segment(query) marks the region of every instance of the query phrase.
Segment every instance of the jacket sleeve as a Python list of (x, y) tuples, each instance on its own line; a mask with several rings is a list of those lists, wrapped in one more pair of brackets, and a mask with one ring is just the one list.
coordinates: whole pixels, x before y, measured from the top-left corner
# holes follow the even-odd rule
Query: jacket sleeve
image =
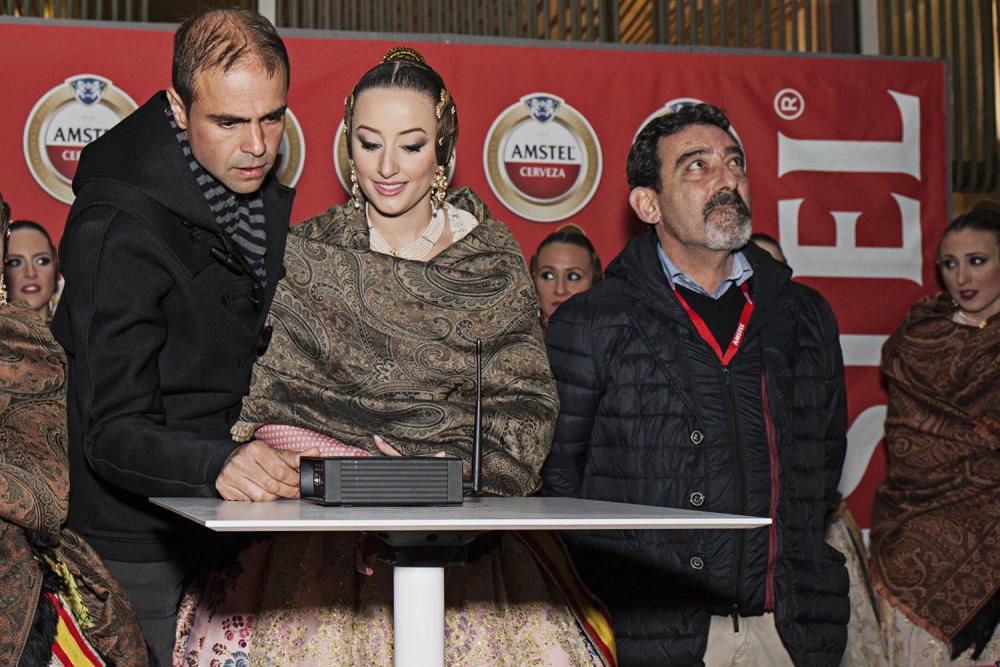
[(839, 498), (838, 489), (846, 448), (847, 414), (844, 368), (837, 321), (828, 303), (815, 291), (800, 286), (800, 292), (804, 305), (801, 318), (795, 373), (798, 382), (792, 396), (792, 406), (795, 416), (795, 440), (802, 456), (808, 456), (808, 475), (823, 474), (823, 484), (808, 494), (811, 499), (822, 501), (828, 509), (836, 505)]
[(166, 426), (158, 358), (166, 340), (168, 324), (164, 310), (172, 291), (171, 262), (177, 261), (143, 223), (115, 209), (93, 207), (72, 213), (61, 248), (61, 269), (67, 285), (57, 317), (56, 334), (71, 358), (72, 385), (79, 414), (70, 418), (83, 430), (76, 439), (82, 443), (85, 458), (97, 475), (111, 484), (141, 496), (215, 496), (214, 482), (234, 446), (229, 439), (213, 439)]
[(595, 416), (601, 392), (593, 343), (593, 333), (580, 308), (577, 300), (560, 307), (550, 323), (546, 338), (549, 359), (557, 384), (561, 409), (557, 422), (550, 455), (543, 467), (542, 495), (580, 497)]
[(823, 301), (819, 317), (821, 325), (822, 349), (827, 350), (825, 384), (827, 389), (826, 408), (824, 413), (827, 417), (825, 424), (826, 458), (825, 494), (828, 508), (834, 506), (839, 498), (838, 488), (846, 452), (847, 415), (846, 388), (843, 358), (839, 338), (839, 328), (833, 312), (828, 303)]

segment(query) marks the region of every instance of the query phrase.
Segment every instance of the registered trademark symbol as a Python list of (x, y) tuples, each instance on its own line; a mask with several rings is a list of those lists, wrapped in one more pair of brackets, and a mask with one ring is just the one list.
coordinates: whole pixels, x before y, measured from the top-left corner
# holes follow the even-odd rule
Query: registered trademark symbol
[(796, 90), (792, 88), (786, 88), (779, 91), (774, 98), (774, 110), (780, 117), (786, 120), (793, 120), (799, 117), (803, 113), (805, 106), (805, 102), (803, 96)]

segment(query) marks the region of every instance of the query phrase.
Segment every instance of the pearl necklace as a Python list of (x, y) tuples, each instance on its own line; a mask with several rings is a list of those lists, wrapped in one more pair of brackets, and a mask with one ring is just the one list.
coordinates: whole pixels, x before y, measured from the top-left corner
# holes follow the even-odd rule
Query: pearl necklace
[(964, 310), (958, 309), (953, 316), (953, 322), (981, 329), (985, 328), (988, 321), (987, 319), (979, 320), (967, 314)]
[(431, 253), (443, 234), (446, 224), (447, 215), (444, 207), (439, 208), (434, 214), (421, 236), (410, 243), (400, 248), (393, 248), (373, 224), (370, 218), (366, 206), (366, 215), (370, 236), (369, 246), (371, 250), (408, 260), (420, 260), (425, 258)]

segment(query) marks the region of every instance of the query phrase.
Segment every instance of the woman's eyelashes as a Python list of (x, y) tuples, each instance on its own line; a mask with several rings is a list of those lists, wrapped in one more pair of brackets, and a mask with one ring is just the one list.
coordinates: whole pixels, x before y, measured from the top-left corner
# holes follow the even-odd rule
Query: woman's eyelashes
[[(404, 152), (414, 154), (418, 153), (429, 143), (425, 140), (414, 143), (402, 145), (401, 148)], [(359, 137), (359, 141), (362, 149), (371, 152), (377, 151), (382, 148), (382, 144), (375, 142), (369, 141)]]
[[(951, 257), (947, 257), (940, 260), (939, 263), (942, 268), (949, 270), (954, 270), (959, 264), (959, 259)], [(985, 256), (976, 255), (968, 257), (969, 266), (978, 267), (988, 263), (989, 257)]]
[[(570, 282), (577, 282), (583, 279), (583, 274), (579, 272), (571, 270), (565, 274), (565, 279)], [(541, 279), (547, 281), (555, 280), (557, 277), (556, 273), (550, 270), (541, 270), (538, 275)]]

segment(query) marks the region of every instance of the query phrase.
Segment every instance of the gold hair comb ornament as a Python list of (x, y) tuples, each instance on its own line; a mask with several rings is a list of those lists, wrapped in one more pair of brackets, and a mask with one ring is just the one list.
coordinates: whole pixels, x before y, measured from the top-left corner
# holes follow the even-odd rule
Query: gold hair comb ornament
[(409, 61), (416, 62), (420, 64), (426, 64), (422, 55), (411, 47), (399, 46), (391, 49), (384, 55), (381, 62), (386, 63), (396, 61)]
[(444, 113), (444, 111), (450, 101), (450, 95), (446, 89), (442, 88), (440, 92), (440, 95), (438, 103), (435, 108), (435, 115), (437, 120), (441, 119)]

